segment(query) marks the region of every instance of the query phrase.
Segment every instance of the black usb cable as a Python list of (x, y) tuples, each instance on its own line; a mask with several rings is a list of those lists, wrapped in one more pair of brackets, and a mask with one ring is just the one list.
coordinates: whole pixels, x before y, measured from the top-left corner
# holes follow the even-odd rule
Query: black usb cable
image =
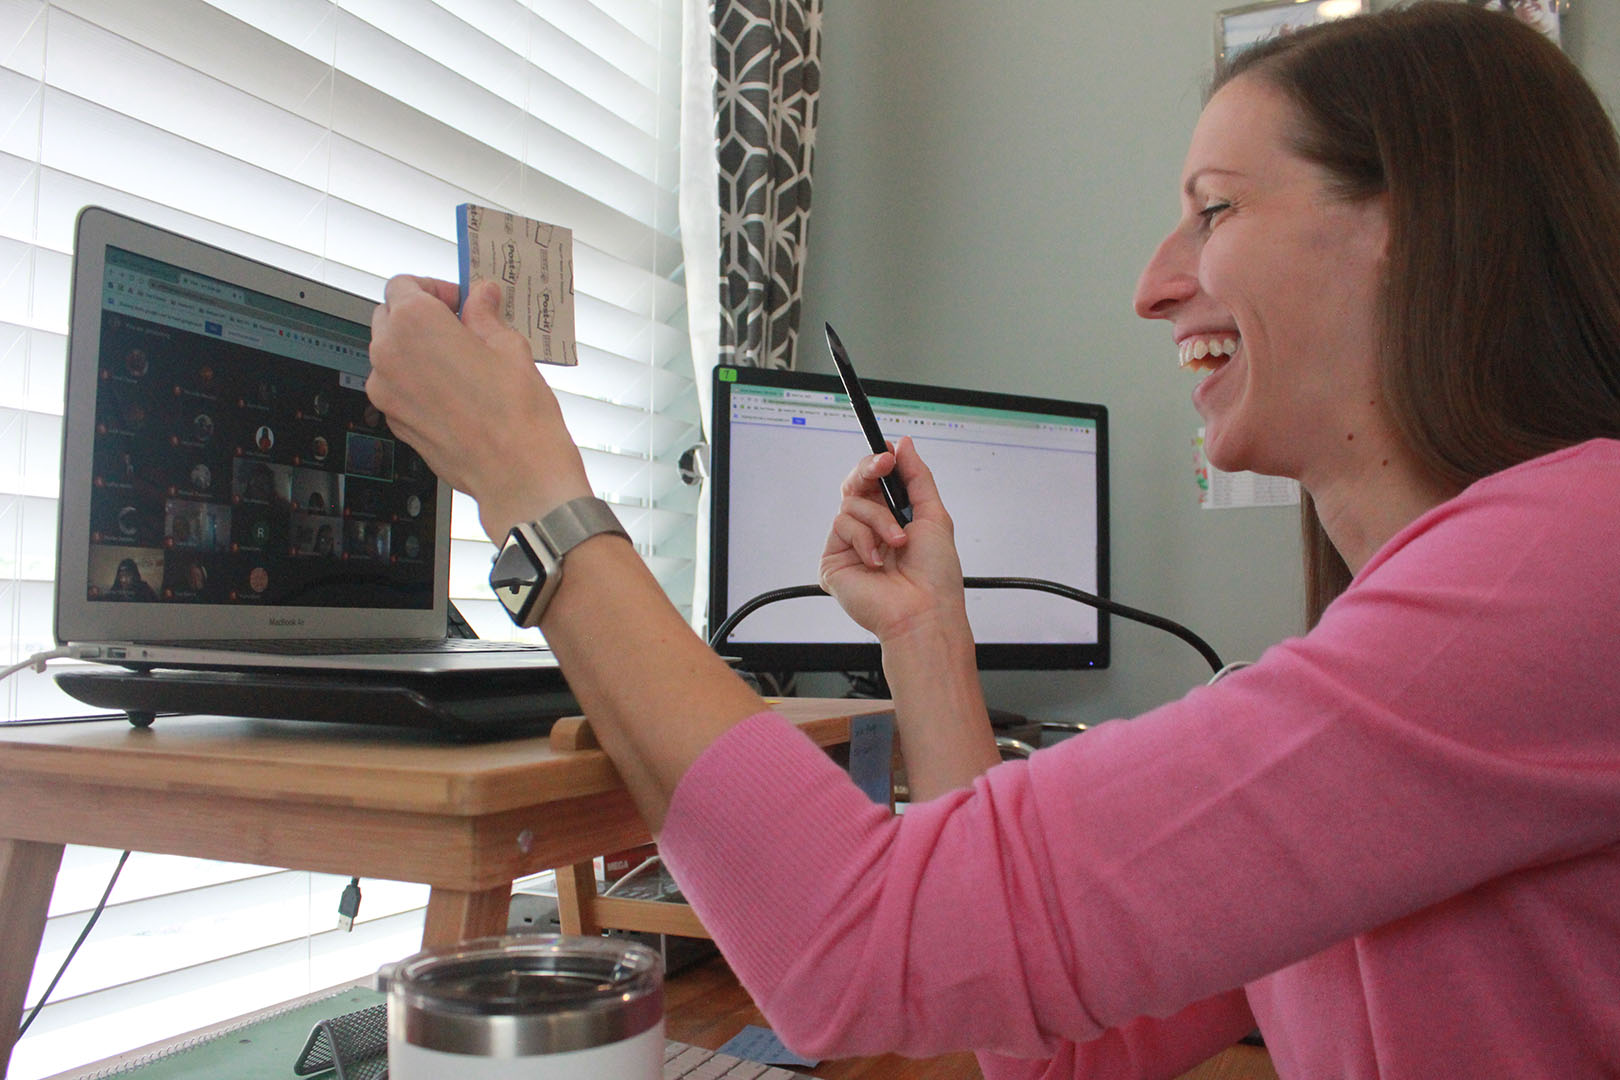
[(48, 1000), (104, 910), (119, 876), (131, 853), (126, 849), (120, 856), (99, 901), (46, 989), (21, 1024), (17, 1034), (18, 1041), (24, 1035)]
[[(1214, 672), (1220, 673), (1225, 665), (1212, 647), (1187, 627), (1166, 618), (1063, 584), (1044, 579), (1020, 577), (965, 577), (964, 586), (971, 589), (1023, 589), (1045, 592), (1064, 597), (1121, 617), (1160, 629), (1177, 636), (1197, 650)], [(818, 585), (800, 585), (767, 591), (748, 600), (731, 613), (711, 635), (710, 646), (718, 650), (735, 627), (747, 616), (767, 604), (789, 599), (828, 594)]]

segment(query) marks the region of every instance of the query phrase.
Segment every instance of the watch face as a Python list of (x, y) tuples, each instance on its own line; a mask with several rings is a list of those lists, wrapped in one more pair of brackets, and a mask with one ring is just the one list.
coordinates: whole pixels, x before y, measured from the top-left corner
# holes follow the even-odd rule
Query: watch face
[(524, 627), (536, 627), (561, 579), (562, 558), (573, 547), (594, 536), (605, 533), (629, 537), (607, 504), (594, 497), (587, 496), (574, 499), (551, 511), (540, 521), (519, 524), (511, 530), (491, 570), (490, 585), (515, 623)]
[(545, 570), (529, 552), (519, 537), (512, 535), (499, 554), (492, 568), (489, 579), (491, 587), (515, 623), (525, 626), (529, 611), (546, 578)]

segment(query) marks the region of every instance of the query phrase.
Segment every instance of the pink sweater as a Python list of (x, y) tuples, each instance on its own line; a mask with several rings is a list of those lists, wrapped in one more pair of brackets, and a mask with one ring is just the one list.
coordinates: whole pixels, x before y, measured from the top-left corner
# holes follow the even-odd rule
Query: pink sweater
[(680, 782), (661, 837), (662, 852), (743, 982), (788, 1044), (820, 1056), (977, 1049), (990, 1080), (1177, 1075), (1259, 1025), (1283, 1077), (1571, 1077), (1620, 1076), (1620, 463), (1620, 442), (1594, 441), (1486, 478), (1408, 526), (1380, 551), (1309, 635), (1275, 645), (1256, 665), (1133, 720), (1108, 723), (896, 817), (869, 802), (823, 754), (772, 713), (750, 718), (709, 748)]

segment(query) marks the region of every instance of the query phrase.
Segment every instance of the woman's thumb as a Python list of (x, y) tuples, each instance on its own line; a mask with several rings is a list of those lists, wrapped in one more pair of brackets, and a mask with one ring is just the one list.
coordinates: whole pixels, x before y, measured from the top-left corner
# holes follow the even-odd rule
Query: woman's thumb
[(473, 282), (460, 313), (461, 321), (473, 334), (488, 345), (493, 337), (510, 329), (499, 311), (503, 292), (498, 283), (486, 280)]

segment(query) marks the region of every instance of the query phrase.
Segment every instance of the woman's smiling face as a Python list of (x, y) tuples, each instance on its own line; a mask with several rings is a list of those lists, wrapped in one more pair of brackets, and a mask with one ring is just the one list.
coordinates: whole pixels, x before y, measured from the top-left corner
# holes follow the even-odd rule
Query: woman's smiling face
[(1377, 389), (1378, 313), (1388, 234), (1387, 214), (1380, 199), (1348, 202), (1334, 191), (1327, 172), (1295, 153), (1290, 142), (1297, 114), (1285, 95), (1251, 74), (1237, 78), (1218, 91), (1207, 105), (1195, 130), (1184, 169), (1181, 218), (1142, 272), (1135, 303), (1138, 315), (1171, 321), (1183, 366), (1208, 372), (1194, 392), (1193, 403), (1206, 423), (1205, 444), (1211, 463), (1224, 470), (1250, 470), (1309, 481), (1388, 435)]

